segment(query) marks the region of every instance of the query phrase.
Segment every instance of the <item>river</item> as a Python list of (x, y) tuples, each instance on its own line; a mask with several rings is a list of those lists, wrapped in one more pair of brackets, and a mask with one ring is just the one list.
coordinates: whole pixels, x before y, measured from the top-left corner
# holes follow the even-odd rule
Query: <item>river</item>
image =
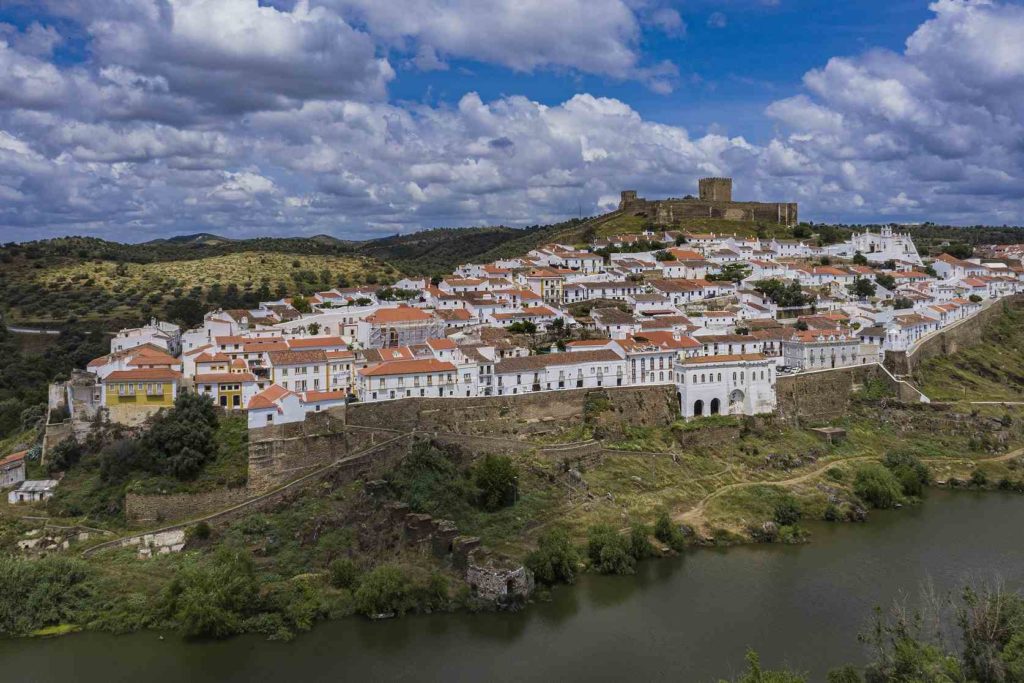
[(188, 643), (177, 637), (147, 633), (122, 636), (88, 633), (54, 639), (0, 641), (2, 680), (65, 681), (192, 681), (446, 680), (520, 681), (533, 679), (714, 681), (740, 673), (746, 648), (758, 649), (766, 666), (788, 665), (810, 673), (813, 681), (823, 680), (826, 670), (846, 662), (863, 662), (866, 654), (855, 635), (869, 623), (874, 605), (888, 606), (903, 594), (915, 598), (926, 580), (942, 591), (957, 590), (968, 580), (990, 580), (999, 575), (1009, 589), (1024, 589), (1024, 546), (1018, 537), (1024, 525), (1024, 497), (1015, 494), (932, 491), (923, 505), (892, 512), (874, 512), (866, 525), (813, 523), (813, 543), (800, 546), (759, 546), (694, 550), (677, 559), (644, 562), (634, 577), (585, 576), (573, 587), (556, 589), (550, 602), (538, 603), (517, 614), (477, 614), (427, 615), (377, 622), (354, 618), (323, 624), (290, 643), (269, 642), (259, 637), (242, 637), (220, 642)]

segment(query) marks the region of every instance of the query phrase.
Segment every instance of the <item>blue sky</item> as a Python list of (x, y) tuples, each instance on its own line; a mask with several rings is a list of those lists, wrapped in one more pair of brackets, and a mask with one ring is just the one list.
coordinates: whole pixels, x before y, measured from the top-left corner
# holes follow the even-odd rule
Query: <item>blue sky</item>
[(1018, 2), (976, 0), (813, 2), (806, 0), (545, 0), (272, 0), (9, 0), (0, 7), (0, 238), (19, 240), (67, 233), (138, 239), (206, 230), (234, 236), (329, 233), (345, 237), (369, 237), (439, 226), (545, 223), (613, 208), (619, 189), (634, 188), (649, 196), (689, 193), (702, 175), (732, 175), (741, 198), (798, 201), (807, 220), (854, 222), (931, 220), (959, 224), (1024, 224), (1024, 129), (1024, 11)]

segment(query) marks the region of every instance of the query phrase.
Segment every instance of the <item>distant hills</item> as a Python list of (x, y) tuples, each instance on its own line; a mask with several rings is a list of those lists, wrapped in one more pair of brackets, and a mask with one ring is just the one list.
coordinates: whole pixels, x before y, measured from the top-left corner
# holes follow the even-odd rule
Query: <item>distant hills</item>
[[(617, 211), (586, 219), (576, 219), (554, 224), (515, 228), (504, 226), (460, 228), (440, 228), (367, 240), (344, 240), (324, 233), (308, 237), (266, 237), (234, 239), (206, 232), (156, 239), (138, 244), (126, 244), (90, 237), (66, 237), (4, 246), (0, 254), (27, 253), (36, 258), (117, 261), (140, 264), (171, 261), (182, 261), (247, 252), (264, 252), (316, 256), (347, 256), (368, 258), (385, 263), (407, 275), (442, 275), (467, 262), (485, 262), (500, 258), (520, 256), (539, 245), (552, 242), (579, 245), (613, 234), (636, 233), (648, 227), (663, 229), (708, 230), (742, 236), (789, 237), (793, 231), (783, 226), (754, 224), (748, 221), (691, 219), (669, 226), (655, 225), (647, 218)], [(1024, 228), (975, 226), (970, 228), (942, 226), (926, 223), (907, 227), (920, 246), (933, 249), (949, 242), (962, 242), (967, 244), (1024, 242)], [(865, 226), (835, 226), (845, 231)], [(812, 229), (817, 232), (830, 226), (817, 225)]]

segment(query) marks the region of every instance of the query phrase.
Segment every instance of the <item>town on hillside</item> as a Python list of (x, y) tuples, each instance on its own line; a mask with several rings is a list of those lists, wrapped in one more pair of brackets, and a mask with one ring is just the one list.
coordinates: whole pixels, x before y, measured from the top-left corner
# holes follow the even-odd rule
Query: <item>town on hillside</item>
[(1019, 251), (963, 260), (944, 253), (925, 264), (909, 236), (887, 227), (878, 232), (855, 233), (848, 242), (818, 247), (812, 239), (763, 239), (702, 232), (654, 231), (596, 239), (587, 248), (548, 243), (520, 257), (460, 266), (446, 278), (405, 278), (382, 287), (335, 289), (262, 303), (252, 310), (209, 310), (199, 328), (185, 330), (161, 321), (116, 333), (109, 354), (95, 359), (51, 395), (51, 402), (65, 404), (73, 422), (90, 422), (101, 410), (114, 422), (137, 425), (158, 410), (171, 406), (181, 390), (201, 393), (226, 410), (246, 410), (250, 429), (303, 420), (308, 414), (355, 401), (368, 403), (426, 397), (453, 399), (579, 389), (675, 385), (682, 418), (728, 413), (750, 415), (774, 411), (776, 377), (882, 362), (886, 353), (906, 352), (934, 332), (967, 319), (994, 300), (1016, 293), (1024, 282), (1024, 269)]

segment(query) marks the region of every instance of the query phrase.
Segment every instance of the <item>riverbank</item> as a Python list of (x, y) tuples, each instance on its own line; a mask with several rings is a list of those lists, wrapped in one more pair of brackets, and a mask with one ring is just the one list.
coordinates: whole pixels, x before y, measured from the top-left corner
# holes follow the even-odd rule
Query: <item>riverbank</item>
[(813, 543), (795, 546), (755, 545), (702, 549), (674, 559), (641, 562), (634, 577), (582, 576), (574, 588), (554, 590), (550, 599), (516, 613), (437, 614), (382, 621), (347, 619), (325, 622), (289, 643), (274, 643), (256, 635), (194, 643), (148, 631), (126, 636), (84, 633), (48, 641), (0, 640), (0, 657), (10, 671), (31, 672), (33, 680), (178, 681), (264, 681), (297, 678), (313, 681), (365, 676), (374, 680), (426, 680), (481, 679), (504, 681), (559, 677), (560, 681), (614, 679), (714, 681), (740, 673), (746, 648), (757, 649), (766, 667), (793, 667), (823, 681), (826, 671), (842, 664), (867, 662), (867, 654), (855, 636), (869, 627), (875, 605), (885, 608), (903, 596), (915, 597), (920, 586), (929, 580), (938, 593), (958, 592), (970, 577), (985, 580), (999, 574), (1009, 590), (1024, 588), (1024, 547), (1006, 543), (1005, 530), (1024, 525), (1024, 497), (1012, 494), (934, 490), (918, 506), (873, 514), (868, 525), (809, 524)]
[[(448, 447), (413, 467), (375, 473), (381, 479), (350, 482), (328, 479), (271, 509), (252, 513), (219, 528), (190, 527), (183, 552), (139, 561), (133, 548), (101, 552), (83, 561), (74, 556), (5, 565), (12, 580), (57, 586), (46, 621), (3, 626), (8, 633), (29, 633), (38, 628), (70, 624), (96, 630), (170, 629), (197, 635), (228, 635), (250, 631), (286, 640), (322, 621), (360, 614), (477, 610), (488, 606), (475, 598), (451, 558), (437, 557), (410, 539), (389, 508), (396, 502), (453, 522), (459, 534), (479, 537), (487, 549), (527, 563), (539, 540), (558, 528), (565, 531), (568, 545), (579, 549), (571, 561), (575, 574), (593, 570), (631, 572), (646, 549), (612, 543), (613, 561), (596, 561), (590, 547), (597, 529), (623, 530), (630, 542), (639, 528), (658, 554), (671, 554), (672, 539), (654, 533), (659, 516), (674, 517), (680, 542), (685, 546), (804, 540), (803, 529), (817, 520), (859, 520), (871, 505), (858, 490), (859, 468), (890, 456), (927, 463), (934, 480), (979, 488), (1024, 488), (1024, 471), (1016, 448), (1024, 441), (1024, 408), (996, 406), (909, 406), (867, 398), (837, 424), (846, 438), (829, 443), (812, 431), (776, 422), (720, 418), (605, 434), (605, 449), (599, 457), (570, 462), (541, 458), (530, 450), (508, 458), (515, 478), (515, 493), (491, 509), (480, 507), (476, 480), (479, 463), (470, 453)], [(917, 494), (903, 492), (897, 464), (888, 469), (900, 488), (889, 504), (912, 503)], [(25, 536), (13, 527), (2, 536), (8, 548)]]

